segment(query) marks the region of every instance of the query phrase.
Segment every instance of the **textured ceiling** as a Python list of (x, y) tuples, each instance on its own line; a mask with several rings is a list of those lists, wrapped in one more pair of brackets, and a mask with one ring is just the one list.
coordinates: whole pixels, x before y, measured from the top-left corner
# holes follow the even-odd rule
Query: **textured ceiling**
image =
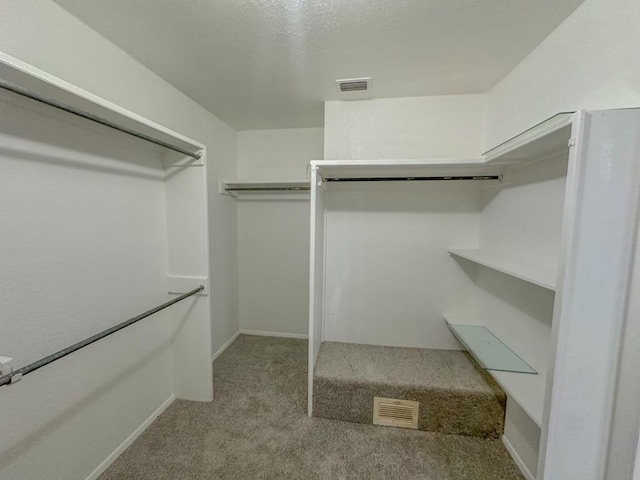
[(581, 0), (128, 0), (55, 0), (59, 4), (236, 129), (280, 128), (323, 126), (323, 101), (337, 98), (334, 79), (366, 76), (373, 76), (373, 94), (376, 98), (485, 92), (504, 76), (580, 4)]

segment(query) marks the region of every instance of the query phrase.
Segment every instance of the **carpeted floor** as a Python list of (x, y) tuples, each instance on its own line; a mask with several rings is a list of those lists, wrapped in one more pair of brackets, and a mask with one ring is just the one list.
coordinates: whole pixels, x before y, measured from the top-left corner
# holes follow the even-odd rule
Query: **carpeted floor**
[(210, 403), (176, 401), (149, 428), (102, 476), (99, 480), (150, 479), (184, 480), (207, 479), (242, 480), (246, 479), (303, 480), (364, 479), (443, 480), (519, 480), (523, 478), (499, 440), (450, 435), (356, 424), (306, 417), (306, 388), (307, 342), (303, 340), (241, 336), (214, 363), (215, 400)]

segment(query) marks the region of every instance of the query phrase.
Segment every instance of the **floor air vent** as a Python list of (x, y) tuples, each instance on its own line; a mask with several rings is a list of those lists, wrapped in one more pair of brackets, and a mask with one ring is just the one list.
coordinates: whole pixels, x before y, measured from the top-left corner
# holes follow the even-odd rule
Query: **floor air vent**
[(418, 415), (419, 403), (415, 401), (393, 399), (374, 397), (374, 401), (373, 424), (378, 425), (417, 429), (418, 425)]

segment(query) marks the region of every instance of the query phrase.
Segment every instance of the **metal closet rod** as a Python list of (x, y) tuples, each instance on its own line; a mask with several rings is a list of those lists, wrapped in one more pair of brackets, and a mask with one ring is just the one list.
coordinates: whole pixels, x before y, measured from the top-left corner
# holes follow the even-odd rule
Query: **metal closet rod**
[(108, 329), (41, 359), (4, 376), (0, 377), (0, 386), (17, 382), (24, 376), (40, 368), (64, 357), (72, 353), (131, 325), (162, 310), (179, 302), (204, 290), (204, 286), (201, 286), (140, 314), (115, 326)]
[(311, 186), (301, 186), (299, 187), (226, 187), (224, 191), (231, 192), (240, 192), (263, 191), (309, 191)]
[(358, 177), (354, 178), (346, 177), (332, 177), (322, 179), (326, 182), (382, 182), (405, 181), (435, 181), (462, 180), (466, 181), (475, 180), (501, 180), (501, 175), (486, 175), (484, 176), (431, 176), (409, 177)]
[(203, 155), (199, 152), (191, 152), (181, 147), (174, 145), (168, 143), (119, 125), (90, 113), (65, 104), (49, 98), (47, 98), (4, 80), (0, 79), (0, 88), (31, 99), (55, 108), (61, 110), (121, 132), (144, 140), (191, 157), (195, 159), (200, 159)]

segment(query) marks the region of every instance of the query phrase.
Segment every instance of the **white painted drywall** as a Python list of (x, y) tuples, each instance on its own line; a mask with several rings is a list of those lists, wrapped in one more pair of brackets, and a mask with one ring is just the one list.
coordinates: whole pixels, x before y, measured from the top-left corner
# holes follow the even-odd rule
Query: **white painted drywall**
[[(20, 229), (9, 230), (13, 244), (25, 236), (24, 253), (15, 256), (29, 266), (1, 279), (3, 291), (14, 283), (26, 285), (27, 296), (16, 297), (20, 305), (7, 302), (9, 335), (1, 331), (3, 352), (15, 355), (18, 366), (65, 344), (109, 325), (124, 312), (138, 312), (166, 298), (166, 231), (151, 199), (164, 203), (159, 186), (145, 176), (130, 176), (54, 165), (44, 160), (53, 153), (46, 143), (65, 142), (67, 148), (81, 144), (85, 135), (56, 134), (56, 128), (43, 128), (32, 132), (48, 136), (45, 143), (33, 147), (45, 150), (41, 155), (30, 153), (7, 171), (11, 162), (3, 160), (3, 172), (21, 196), (33, 189), (11, 214), (21, 215)], [(132, 326), (120, 342), (106, 340), (24, 380), (19, 389), (4, 389), (1, 396), (3, 433), (0, 451), (0, 478), (83, 479), (164, 402), (172, 393), (170, 349), (162, 347), (170, 330), (161, 314), (153, 330)], [(3, 51), (207, 145), (210, 185), (235, 174), (236, 132), (49, 0), (29, 0), (21, 2), (3, 2), (0, 20), (0, 41)], [(237, 332), (236, 220), (235, 202), (227, 197), (209, 195), (212, 305), (214, 350)], [(93, 159), (113, 168), (113, 160), (100, 160), (118, 147), (137, 162), (149, 162), (147, 150), (113, 142), (105, 146), (97, 139), (86, 148), (103, 148)], [(87, 203), (69, 204), (64, 200), (72, 197), (87, 198)], [(50, 318), (50, 323), (30, 325), (29, 321)], [(20, 321), (27, 305), (32, 315)], [(129, 234), (113, 225), (131, 227)], [(146, 279), (152, 266), (158, 274)], [(11, 195), (11, 190), (3, 188), (3, 195)], [(81, 293), (72, 298), (67, 292)], [(65, 319), (61, 325), (52, 319)], [(84, 231), (80, 224), (91, 226)]]
[[(467, 312), (469, 306), (459, 300), (469, 298), (473, 280), (449, 258), (447, 247), (477, 248), (481, 195), (477, 184), (412, 184), (402, 183), (356, 188), (351, 185), (346, 192), (333, 187), (326, 194), (327, 216), (327, 235), (325, 305), (325, 340), (435, 348), (459, 348), (443, 322), (443, 314)], [(461, 95), (457, 96), (424, 97), (325, 103), (325, 159), (365, 159), (463, 157), (477, 156), (482, 152), (487, 98), (483, 95)]]
[(289, 334), (307, 334), (308, 321), (309, 247), (309, 201), (239, 201), (238, 206), (239, 295), (240, 330)]
[[(489, 95), (487, 146), (493, 146), (528, 127), (558, 112), (566, 110), (628, 107), (640, 105), (640, 63), (637, 58), (640, 47), (640, 3), (635, 0), (587, 0), (508, 75), (492, 89)], [(627, 348), (622, 351), (620, 376), (613, 423), (614, 427), (606, 478), (612, 480), (630, 478), (636, 452), (638, 417), (637, 393), (639, 389), (636, 366), (640, 361), (637, 348)], [(627, 337), (632, 338), (638, 335), (638, 317), (631, 309), (627, 317)], [(638, 305), (637, 292), (630, 300), (632, 305)], [(636, 267), (633, 276), (636, 284), (640, 273)]]
[(472, 278), (449, 257), (447, 249), (453, 245), (477, 249), (481, 195), (479, 186), (470, 182), (426, 182), (421, 184), (399, 183), (339, 187), (326, 192), (327, 223), (325, 265), (324, 340), (377, 345), (453, 349), (460, 348), (444, 323), (444, 314), (454, 311), (462, 315), (466, 310), (465, 299), (471, 298)]
[(640, 47), (640, 3), (636, 0), (587, 0), (554, 31), (510, 73), (492, 89), (489, 95), (489, 107), (487, 144), (491, 147), (558, 112), (585, 108), (594, 109), (640, 106), (640, 63), (637, 58)]
[[(259, 201), (237, 201), (238, 219), (239, 313), (240, 329), (248, 331), (306, 335), (308, 330), (309, 240), (309, 200), (279, 201), (266, 199)], [(265, 181), (290, 180), (305, 181), (307, 166), (310, 160), (323, 158), (323, 128), (307, 129), (262, 130), (238, 132), (238, 178), (244, 180)]]
[(478, 156), (483, 152), (486, 109), (486, 94), (402, 98), (344, 102), (340, 101), (325, 102), (325, 160), (347, 159), (410, 159), (470, 157)]
[(293, 128), (291, 129), (254, 130), (238, 131), (237, 136), (238, 159), (237, 168), (238, 179), (258, 181), (302, 181), (309, 178), (307, 170), (310, 160), (319, 160), (323, 158), (324, 128)]

